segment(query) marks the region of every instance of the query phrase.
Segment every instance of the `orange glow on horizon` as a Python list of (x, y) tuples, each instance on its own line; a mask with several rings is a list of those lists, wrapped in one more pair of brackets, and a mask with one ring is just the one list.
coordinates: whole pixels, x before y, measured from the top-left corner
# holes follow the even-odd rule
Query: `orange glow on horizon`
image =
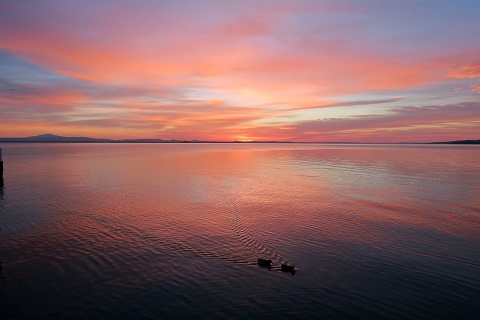
[[(393, 15), (388, 4), (380, 4), (375, 13), (367, 6), (363, 9), (347, 0), (341, 6), (299, 1), (288, 5), (270, 5), (260, 2), (255, 6), (225, 4), (222, 16), (214, 10), (201, 11), (168, 3), (140, 2), (136, 5), (105, 3), (102, 12), (110, 12), (109, 16), (99, 15), (95, 9), (98, 3), (88, 1), (80, 8), (68, 3), (23, 5), (13, 4), (5, 8), (6, 19), (1, 20), (2, 42), (0, 49), (1, 84), (0, 99), (1, 136), (8, 137), (41, 134), (48, 132), (70, 136), (82, 135), (109, 138), (149, 138), (228, 141), (241, 140), (396, 142), (401, 141), (441, 141), (455, 138), (476, 139), (480, 137), (480, 72), (479, 47), (468, 38), (477, 19), (463, 24), (439, 25), (436, 17), (422, 17), (426, 29), (418, 25), (414, 8), (407, 5), (404, 10)], [(458, 7), (440, 8), (445, 14), (465, 10)], [(431, 47), (417, 36), (423, 32), (429, 35)], [(379, 12), (390, 18), (386, 24), (380, 17)], [(213, 9), (209, 3), (204, 3), (205, 8)]]

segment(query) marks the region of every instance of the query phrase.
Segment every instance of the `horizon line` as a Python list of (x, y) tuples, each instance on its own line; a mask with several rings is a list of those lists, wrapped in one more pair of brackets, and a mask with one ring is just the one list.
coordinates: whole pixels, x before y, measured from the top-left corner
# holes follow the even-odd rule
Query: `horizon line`
[(294, 143), (301, 144), (480, 144), (480, 139), (470, 139), (446, 141), (420, 142), (411, 142), (407, 141), (399, 142), (364, 142), (342, 141), (289, 141), (267, 140), (236, 140), (232, 141), (212, 140), (184, 139), (173, 139), (167, 140), (159, 138), (125, 138), (121, 139), (99, 138), (95, 138), (83, 136), (61, 136), (49, 133), (34, 136), (20, 137), (0, 137), (0, 142), (7, 143), (90, 143), (229, 143), (227, 144), (236, 143), (283, 143), (290, 144)]

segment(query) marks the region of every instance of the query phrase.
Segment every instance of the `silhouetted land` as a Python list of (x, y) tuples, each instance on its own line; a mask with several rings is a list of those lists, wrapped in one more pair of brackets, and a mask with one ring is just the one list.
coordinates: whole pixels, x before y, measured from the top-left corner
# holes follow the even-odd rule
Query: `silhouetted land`
[(480, 139), (478, 140), (460, 140), (456, 141), (442, 142), (434, 142), (434, 144), (480, 144)]
[(0, 142), (52, 142), (87, 143), (170, 143), (193, 142), (209, 142), (211, 141), (188, 140), (178, 140), (174, 139), (170, 140), (156, 139), (124, 139), (118, 140), (101, 138), (79, 137), (69, 137), (61, 136), (50, 134), (42, 134), (42, 135), (26, 137), (16, 138), (0, 138)]
[[(40, 142), (44, 143), (47, 142), (56, 143), (60, 142), (77, 143), (291, 143), (291, 141), (219, 141), (197, 140), (181, 140), (173, 139), (169, 140), (159, 139), (121, 139), (117, 140), (113, 139), (82, 137), (68, 137), (51, 134), (44, 134), (35, 136), (15, 138), (0, 138), (0, 142)], [(480, 144), (480, 139), (478, 140), (463, 140), (443, 142), (432, 142), (426, 144)], [(331, 143), (340, 144), (362, 144), (357, 142), (296, 142), (299, 143), (316, 143), (333, 144)], [(406, 142), (402, 144), (420, 144), (418, 143), (412, 143)]]
[(248, 142), (240, 141), (218, 141), (196, 140), (181, 140), (173, 139), (169, 140), (157, 139), (121, 139), (117, 140), (113, 139), (98, 138), (82, 137), (70, 137), (60, 136), (52, 134), (42, 134), (42, 135), (26, 137), (14, 138), (0, 138), (0, 142), (50, 142), (55, 143), (59, 142), (78, 143), (290, 143), (287, 141), (252, 141)]

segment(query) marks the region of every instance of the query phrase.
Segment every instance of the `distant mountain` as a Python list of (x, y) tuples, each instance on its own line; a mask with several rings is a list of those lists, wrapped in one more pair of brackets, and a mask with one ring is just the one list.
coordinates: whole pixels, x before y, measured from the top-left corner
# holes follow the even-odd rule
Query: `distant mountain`
[(480, 139), (476, 140), (459, 140), (455, 141), (441, 142), (434, 142), (434, 144), (480, 144)]
[(0, 142), (61, 142), (66, 142), (73, 143), (71, 142), (84, 143), (168, 143), (191, 142), (207, 142), (209, 141), (190, 140), (192, 141), (179, 140), (171, 139), (173, 140), (153, 139), (126, 139), (118, 140), (97, 138), (83, 137), (65, 137), (47, 133), (41, 135), (18, 138), (0, 138)]
[(41, 134), (43, 135), (32, 136), (20, 138), (0, 138), (0, 142), (109, 142), (112, 140), (106, 139), (99, 139), (84, 137), (66, 137), (50, 134)]

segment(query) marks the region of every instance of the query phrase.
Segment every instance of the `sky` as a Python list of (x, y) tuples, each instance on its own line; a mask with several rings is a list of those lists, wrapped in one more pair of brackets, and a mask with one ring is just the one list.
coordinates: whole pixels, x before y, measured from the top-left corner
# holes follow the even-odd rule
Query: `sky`
[(423, 142), (480, 139), (480, 1), (476, 0), (245, 0), (239, 1), (175, 0), (0, 0), (0, 137), (21, 137), (50, 133), (60, 135), (120, 139), (146, 138), (233, 141), (391, 142)]

